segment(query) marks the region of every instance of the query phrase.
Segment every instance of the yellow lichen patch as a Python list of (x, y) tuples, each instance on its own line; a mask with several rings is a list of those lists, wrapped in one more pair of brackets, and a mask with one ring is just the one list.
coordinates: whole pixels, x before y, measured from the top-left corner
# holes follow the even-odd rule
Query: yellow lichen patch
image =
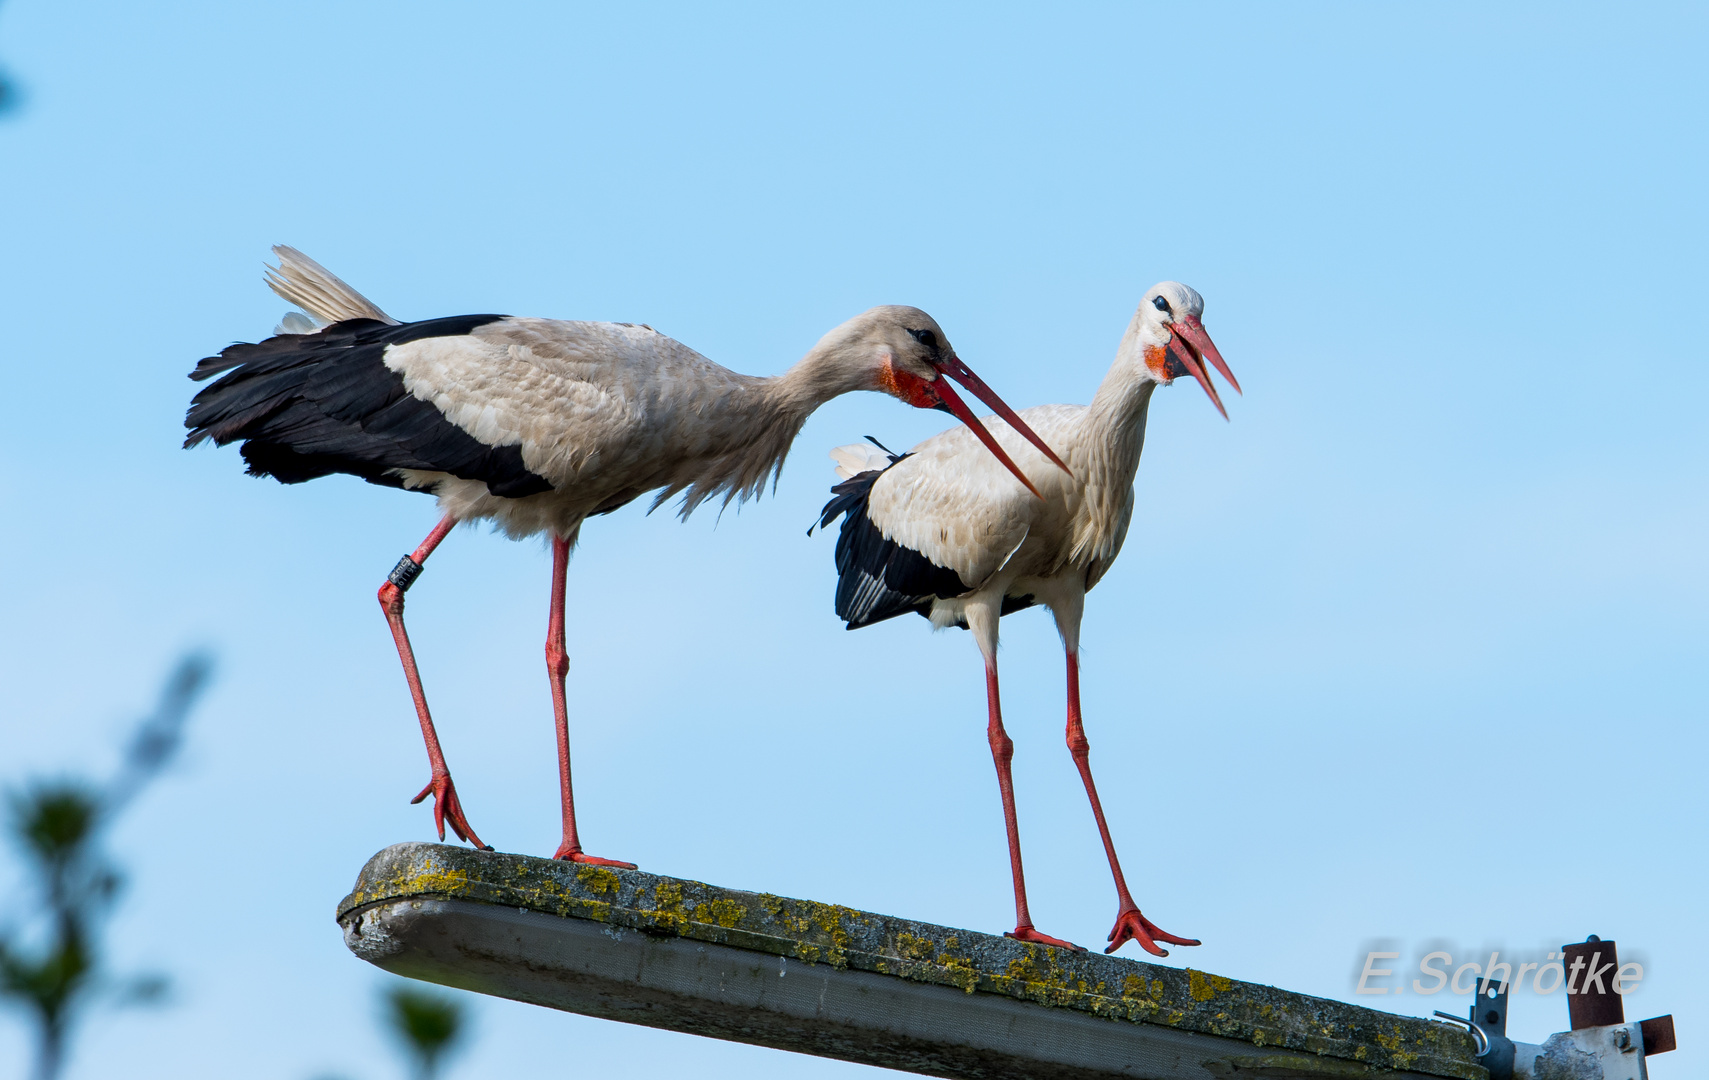
[(1219, 992), (1226, 992), (1235, 985), (1229, 979), (1201, 972), (1188, 967), (1189, 990), (1192, 997), (1197, 1001), (1203, 1002), (1211, 999)]
[(841, 927), (844, 920), (857, 918), (860, 913), (856, 910), (836, 905), (811, 902), (807, 902), (809, 916), (819, 929), (828, 933), (842, 932)]
[(603, 893), (615, 896), (620, 888), (621, 881), (613, 871), (602, 867), (590, 865), (579, 865), (576, 869), (576, 875), (580, 884), (590, 892)]
[(1006, 970), (1007, 977), (1029, 983), (1042, 981), (1046, 973), (1040, 970), (1041, 948), (1030, 942), (1025, 944), (1022, 956), (1010, 962)]
[[(1065, 970), (1059, 950), (1043, 948), (1027, 942), (1021, 955), (1009, 963), (1002, 976), (989, 976), (996, 989), (1045, 1005), (1071, 1007), (1101, 1015), (1136, 1015), (1132, 1008), (1104, 996), (1105, 983), (1099, 982), (1094, 986)], [(1128, 985), (1135, 990), (1144, 989), (1143, 979)], [(1147, 1009), (1150, 1002), (1139, 1002)]]
[(1122, 998), (1131, 998), (1140, 994), (1145, 988), (1145, 980), (1136, 975), (1129, 975), (1124, 978), (1122, 993)]
[(594, 921), (605, 922), (610, 921), (611, 904), (604, 901), (585, 900), (578, 903), (575, 907), (575, 916), (588, 918)]
[(1397, 1030), (1394, 1034), (1386, 1035), (1378, 1033), (1375, 1037), (1378, 1044), (1391, 1053), (1395, 1066), (1402, 1068), (1407, 1067), (1420, 1056), (1417, 1052), (1409, 1052), (1404, 1049), (1404, 1035)]
[(761, 909), (784, 929), (795, 935), (804, 935), (810, 932), (812, 925), (808, 919), (792, 913), (787, 900), (767, 894), (761, 894), (760, 903)]
[(680, 911), (683, 900), (683, 886), (679, 883), (660, 882), (654, 888), (655, 906), (658, 911), (675, 912)]
[(934, 950), (934, 943), (929, 939), (903, 932), (897, 935), (896, 946), (898, 955), (904, 959), (913, 960), (925, 960), (930, 958)]
[(704, 923), (710, 922), (727, 929), (734, 927), (747, 912), (747, 907), (726, 897), (707, 903), (696, 905), (694, 909), (695, 920)]
[(655, 886), (654, 893), (655, 908), (651, 910), (643, 910), (637, 913), (649, 919), (654, 926), (680, 931), (687, 921), (682, 911), (684, 887), (681, 883), (660, 882)]
[(941, 965), (950, 983), (959, 987), (971, 995), (978, 983), (979, 974), (976, 968), (967, 958), (951, 955), (948, 951), (938, 955), (936, 962)]
[[(897, 934), (894, 943), (895, 953), (904, 962), (896, 972), (904, 977), (923, 982), (954, 985), (971, 994), (977, 986), (980, 972), (966, 956), (956, 955), (961, 943), (956, 936), (947, 936), (940, 945), (927, 937), (917, 936), (904, 931)], [(832, 934), (833, 941), (838, 943), (848, 940), (840, 925)], [(892, 970), (885, 966), (880, 970)]]
[(455, 895), (468, 887), (469, 879), (467, 871), (462, 869), (438, 869), (419, 873), (411, 876), (401, 883), (401, 892), (413, 894), (432, 893)]

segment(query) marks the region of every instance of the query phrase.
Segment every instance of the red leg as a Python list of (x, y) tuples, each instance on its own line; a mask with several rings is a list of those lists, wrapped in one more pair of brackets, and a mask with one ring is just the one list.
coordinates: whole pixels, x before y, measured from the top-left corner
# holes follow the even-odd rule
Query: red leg
[(994, 659), (987, 659), (986, 670), (988, 701), (988, 738), (997, 772), (1005, 819), (1014, 888), (1017, 919), (1016, 928), (1004, 936), (1026, 941), (1083, 951), (1078, 945), (1040, 933), (1034, 928), (1028, 910), (1011, 774), (1013, 744), (1002, 725), (997, 669)]
[(430, 783), (410, 802), (419, 803), (431, 794), (435, 797), (434, 818), (439, 837), (443, 841), (447, 821), (456, 835), (477, 847), (486, 848), (467, 822), (442, 754), (403, 619), (404, 593), (419, 573), (423, 563), (457, 522), (446, 516), (415, 551), (400, 562), (378, 592), (378, 599), (392, 632), (418, 716), (431, 768)]
[(1198, 940), (1179, 937), (1162, 931), (1142, 915), (1129, 893), (1107, 826), (1089, 766), (1089, 743), (1084, 733), (1081, 716), (1077, 654), (1070, 649), (1067, 654), (1068, 713), (1067, 720), (1067, 743), (1084, 783), (1109, 861), (1118, 894), (1119, 910), (1117, 922), (1108, 937), (1107, 953), (1113, 952), (1128, 940), (1137, 940), (1145, 950), (1160, 957), (1168, 953), (1155, 943), (1159, 940), (1175, 945), (1190, 946), (1201, 944)]
[(567, 539), (555, 536), (552, 540), (553, 554), (553, 575), (548, 635), (545, 650), (554, 706), (562, 804), (562, 840), (553, 857), (579, 863), (634, 869), (636, 864), (583, 854), (578, 835), (573, 798), (565, 684), (569, 663), (565, 647), (565, 617), (566, 581), (571, 546)]

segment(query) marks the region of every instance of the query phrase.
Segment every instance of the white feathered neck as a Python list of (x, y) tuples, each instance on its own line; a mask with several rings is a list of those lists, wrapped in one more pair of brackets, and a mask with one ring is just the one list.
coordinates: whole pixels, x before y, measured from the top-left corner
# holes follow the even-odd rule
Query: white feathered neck
[(1148, 406), (1159, 381), (1147, 363), (1146, 350), (1163, 348), (1169, 333), (1158, 328), (1143, 304), (1130, 322), (1114, 360), (1085, 414), (1083, 436), (1079, 443), (1086, 451), (1073, 462), (1084, 487), (1084, 498), (1073, 536), (1069, 559), (1083, 566), (1096, 562), (1106, 566), (1120, 550), (1133, 511), (1133, 487), (1143, 449)]

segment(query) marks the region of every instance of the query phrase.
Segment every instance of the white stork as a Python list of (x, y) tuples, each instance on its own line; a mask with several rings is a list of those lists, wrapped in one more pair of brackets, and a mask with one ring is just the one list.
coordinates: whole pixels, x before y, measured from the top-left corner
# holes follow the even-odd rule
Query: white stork
[[(842, 480), (819, 520), (823, 527), (845, 514), (836, 548), (836, 612), (852, 630), (912, 611), (926, 616), (937, 626), (970, 628), (985, 659), (989, 734), (1004, 809), (1017, 913), (1015, 939), (1078, 948), (1035, 930), (1028, 912), (1010, 769), (1013, 745), (1002, 724), (996, 655), (1000, 616), (1040, 603), (1050, 607), (1065, 647), (1067, 674), (1067, 742), (1086, 789), (1114, 878), (1120, 911), (1106, 953), (1133, 938), (1154, 955), (1167, 955), (1155, 942), (1194, 946), (1200, 942), (1164, 933), (1142, 915), (1127, 889), (1090, 771), (1079, 699), (1079, 634), (1085, 594), (1102, 578), (1122, 546), (1134, 509), (1133, 483), (1142, 448), (1148, 404), (1156, 387), (1190, 373), (1228, 416), (1201, 363), (1207, 359), (1239, 390), (1237, 382), (1201, 325), (1202, 297), (1182, 284), (1164, 281), (1146, 293), (1090, 406), (1044, 405), (1021, 412), (1026, 427), (992, 423), (992, 432), (1033, 480), (1025, 486), (989, 465), (963, 431), (945, 431), (898, 457), (859, 443), (832, 451)], [(1020, 432), (1031, 430), (1064, 454), (1072, 473), (1058, 471), (1021, 441)]]
[(564, 604), (567, 564), (583, 521), (657, 490), (653, 509), (680, 491), (682, 518), (706, 500), (745, 501), (776, 480), (791, 444), (810, 413), (837, 395), (859, 390), (884, 391), (915, 407), (943, 409), (963, 419), (1017, 477), (1020, 471), (941, 376), (953, 377), (1025, 433), (1025, 424), (959, 360), (938, 324), (922, 310), (901, 306), (878, 306), (836, 327), (783, 376), (757, 377), (733, 373), (646, 325), (472, 315), (399, 323), (301, 252), (276, 246), (281, 266), (269, 269), (269, 286), (315, 318), (289, 314), (275, 336), (256, 344), (238, 343), (197, 364), (191, 379), (225, 375), (196, 395), (186, 418), (187, 445), (240, 442), (249, 473), (293, 484), (335, 473), (437, 496), (443, 519), (415, 551), (401, 560), (378, 593), (403, 665), (430, 760), (431, 780), (413, 802), (433, 794), (435, 822), (442, 840), (447, 819), (458, 837), (485, 847), (467, 822), (439, 744), (402, 618), (404, 595), (432, 552), (456, 523), (488, 518), (514, 539), (543, 532), (552, 538), (553, 572), (546, 652), (556, 724), (564, 833), (555, 858), (628, 868), (634, 864), (585, 855), (575, 824), (565, 692)]

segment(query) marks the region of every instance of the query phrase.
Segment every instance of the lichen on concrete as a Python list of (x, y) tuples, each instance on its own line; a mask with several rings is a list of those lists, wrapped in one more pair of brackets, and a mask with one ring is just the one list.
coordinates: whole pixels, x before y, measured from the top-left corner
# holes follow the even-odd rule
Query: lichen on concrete
[(440, 897), (484, 902), (739, 948), (810, 964), (853, 969), (1086, 1013), (1116, 1022), (1153, 1024), (1240, 1040), (1254, 1047), (1254, 1061), (1277, 1063), (1307, 1055), (1322, 1070), (1329, 1058), (1344, 1063), (1348, 1076), (1379, 1076), (1383, 1070), (1401, 1069), (1459, 1080), (1484, 1080), (1462, 1029), (1239, 981), (1194, 969), (1180, 969), (1094, 953), (1082, 953), (854, 910), (843, 906), (742, 891), (644, 873), (432, 844), (398, 844), (371, 859), (337, 913), (342, 922), (373, 904), (415, 897)]

